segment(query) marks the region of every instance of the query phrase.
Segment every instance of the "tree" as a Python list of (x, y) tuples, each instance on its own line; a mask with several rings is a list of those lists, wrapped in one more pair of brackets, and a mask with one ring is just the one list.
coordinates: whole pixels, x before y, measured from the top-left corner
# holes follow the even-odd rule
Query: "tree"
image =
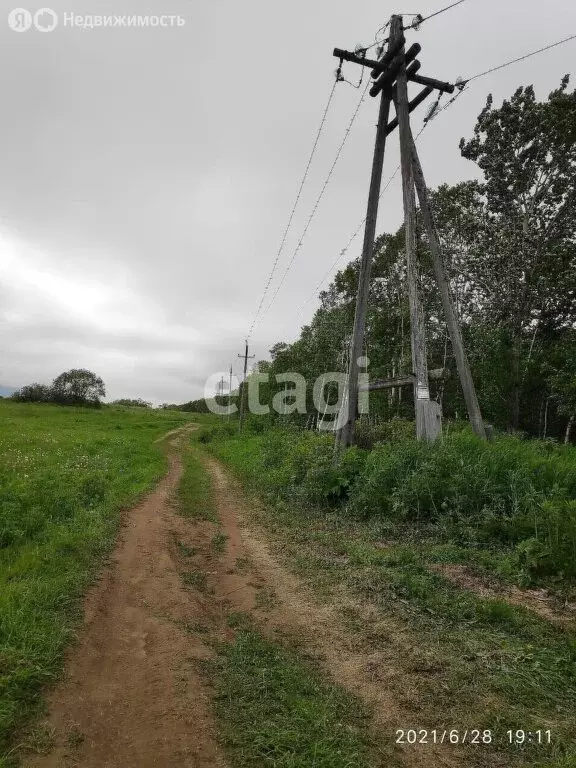
[(539, 332), (568, 326), (576, 315), (576, 251), (576, 92), (567, 93), (569, 79), (567, 75), (546, 102), (537, 102), (532, 86), (522, 87), (498, 109), (494, 109), (491, 95), (479, 117), (472, 140), (460, 142), (462, 156), (479, 164), (486, 181), (478, 186), (477, 209), (473, 239), (467, 253), (467, 270), (475, 286), (486, 317), (506, 330), (510, 344), (512, 425), (517, 428), (519, 422), (522, 379), (522, 348)]
[(576, 331), (573, 330), (562, 339), (555, 349), (554, 359), (545, 365), (549, 373), (547, 380), (552, 398), (556, 403), (558, 413), (568, 418), (564, 439), (565, 444), (570, 443), (573, 426), (576, 421)]
[(86, 405), (100, 406), (100, 398), (105, 396), (105, 388), (103, 380), (94, 373), (85, 369), (73, 369), (59, 375), (54, 381), (52, 385), (53, 401), (63, 404)]
[(49, 386), (37, 383), (32, 383), (34, 384), (24, 386), (18, 391), (14, 393), (13, 398), (18, 401), (23, 402), (50, 402), (52, 399), (52, 391)]

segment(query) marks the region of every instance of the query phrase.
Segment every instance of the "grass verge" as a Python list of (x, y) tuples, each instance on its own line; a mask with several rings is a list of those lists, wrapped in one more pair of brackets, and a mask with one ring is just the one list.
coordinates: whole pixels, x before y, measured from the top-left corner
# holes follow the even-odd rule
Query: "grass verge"
[(202, 465), (197, 447), (193, 444), (188, 446), (183, 455), (183, 474), (178, 487), (178, 508), (182, 516), (193, 521), (202, 521), (217, 522), (212, 485), (211, 480)]
[(370, 756), (371, 748), (366, 736), (366, 717), (359, 703), (343, 690), (327, 683), (315, 667), (295, 653), (284, 649), (253, 631), (242, 630), (238, 633), (233, 644), (221, 646), (219, 659), (214, 666), (217, 695), (216, 706), (221, 725), (223, 740), (235, 768), (247, 768), (269, 765), (279, 768), (364, 768), (375, 765)]

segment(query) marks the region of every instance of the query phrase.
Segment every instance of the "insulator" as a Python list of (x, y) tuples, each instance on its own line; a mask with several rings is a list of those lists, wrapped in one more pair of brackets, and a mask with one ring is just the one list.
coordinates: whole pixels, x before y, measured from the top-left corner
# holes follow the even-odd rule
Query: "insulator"
[(424, 122), (428, 122), (434, 118), (436, 116), (439, 105), (437, 101), (435, 103), (431, 105), (424, 119)]
[(360, 44), (357, 44), (354, 49), (355, 54), (358, 56), (365, 54), (366, 50), (367, 50), (366, 47)]
[(460, 90), (461, 90), (465, 87), (465, 82), (461, 76), (458, 76), (455, 81), (455, 86)]
[(424, 20), (422, 15), (421, 14), (417, 14), (413, 19), (411, 25), (411, 26), (414, 30), (418, 31), (421, 25)]

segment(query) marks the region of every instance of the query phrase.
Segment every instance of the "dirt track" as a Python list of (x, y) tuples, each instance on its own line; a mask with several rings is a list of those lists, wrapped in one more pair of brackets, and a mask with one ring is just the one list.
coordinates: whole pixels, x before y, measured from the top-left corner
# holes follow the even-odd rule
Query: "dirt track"
[(153, 493), (128, 513), (111, 565), (87, 597), (85, 608), (85, 625), (67, 661), (65, 678), (49, 700), (50, 716), (46, 727), (54, 731), (55, 747), (50, 754), (29, 759), (25, 765), (59, 768), (76, 765), (88, 768), (146, 768), (153, 766), (190, 768), (227, 765), (215, 743), (214, 728), (210, 715), (209, 694), (193, 663), (207, 656), (208, 650), (184, 627), (203, 611), (182, 583), (176, 559), (171, 551), (172, 533), (184, 524), (171, 507), (170, 498), (177, 486), (182, 470), (178, 452), (182, 435), (171, 437), (168, 473)]
[[(28, 768), (147, 768), (151, 766), (194, 768), (228, 766), (217, 743), (210, 698), (212, 693), (198, 670), (198, 661), (212, 657), (207, 639), (229, 640), (234, 636), (226, 621), (230, 612), (247, 611), (266, 635), (295, 635), (338, 682), (365, 700), (374, 711), (373, 729), (386, 739), (411, 713), (399, 711), (390, 682), (400, 674), (389, 651), (402, 652), (402, 628), (391, 625), (382, 628), (395, 642), (378, 652), (360, 646), (356, 637), (343, 630), (340, 609), (347, 605), (347, 596), (337, 605), (319, 605), (305, 585), (283, 567), (271, 553), (265, 536), (252, 524), (249, 506), (236, 483), (215, 459), (205, 455), (203, 462), (213, 481), (219, 523), (187, 521), (175, 512), (170, 501), (182, 473), (181, 457), (186, 431), (169, 436), (169, 472), (154, 492), (128, 513), (111, 565), (87, 597), (85, 624), (67, 661), (65, 677), (49, 699), (50, 716), (45, 724), (54, 735), (54, 746), (50, 753), (27, 758)], [(429, 748), (425, 753), (413, 748), (401, 757), (404, 766), (454, 766), (454, 753)], [(227, 538), (225, 552), (215, 552), (211, 541), (221, 527)], [(192, 571), (203, 576), (203, 587), (186, 586), (184, 577)], [(355, 604), (356, 610), (371, 610)], [(390, 765), (386, 757), (379, 765)]]

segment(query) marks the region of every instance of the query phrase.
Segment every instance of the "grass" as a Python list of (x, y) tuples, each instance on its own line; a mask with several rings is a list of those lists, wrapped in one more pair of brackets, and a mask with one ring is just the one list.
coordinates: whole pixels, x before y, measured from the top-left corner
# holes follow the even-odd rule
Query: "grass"
[[(253, 631), (241, 630), (232, 644), (221, 646), (219, 658), (215, 665), (216, 705), (221, 725), (223, 741), (230, 754), (234, 768), (249, 768), (266, 765), (282, 768), (365, 768), (375, 765), (370, 756), (370, 745), (366, 735), (365, 713), (359, 703), (343, 690), (326, 682), (315, 666), (293, 651), (288, 651)], [(234, 626), (239, 623), (234, 615)]]
[(182, 574), (182, 579), (185, 584), (194, 588), (204, 593), (207, 589), (207, 574), (199, 571), (189, 571)]
[(211, 540), (211, 547), (212, 551), (216, 554), (222, 554), (226, 551), (226, 547), (228, 539), (228, 536), (222, 531), (217, 532)]
[(212, 484), (210, 478), (204, 469), (200, 460), (198, 451), (195, 445), (190, 445), (184, 453), (183, 458), (184, 471), (178, 489), (178, 507), (181, 515), (192, 521), (207, 521), (216, 523), (217, 521), (212, 490)]
[[(465, 562), (494, 572), (500, 569), (502, 580), (515, 580), (501, 551), (480, 550), (465, 545), (423, 540), (413, 534), (418, 524), (407, 525), (390, 519), (353, 519), (341, 509), (325, 511), (272, 496), (261, 463), (266, 437), (256, 436), (213, 440), (209, 448), (229, 465), (247, 486), (269, 500), (265, 508), (257, 504), (255, 513), (273, 537), (283, 557), (323, 600), (336, 601), (344, 588), (357, 602), (342, 612), (342, 619), (359, 642), (376, 651), (386, 647), (399, 672), (387, 685), (396, 686), (395, 697), (401, 709), (416, 715), (420, 728), (473, 727), (492, 728), (503, 737), (508, 729), (553, 729), (552, 745), (519, 749), (506, 746), (502, 739), (495, 748), (510, 765), (576, 765), (574, 702), (576, 698), (576, 634), (555, 626), (526, 609), (460, 589), (429, 567), (434, 562)], [(479, 765), (492, 765), (489, 750), (470, 757)], [(367, 619), (360, 607), (367, 602), (376, 609), (372, 619)]]
[(0, 766), (9, 766), (16, 732), (40, 709), (42, 688), (53, 683), (61, 672), (65, 647), (71, 641), (81, 617), (80, 599), (113, 545), (122, 508), (133, 504), (165, 471), (165, 457), (155, 440), (165, 433), (184, 424), (190, 417), (181, 413), (122, 408), (85, 409), (0, 402)]

